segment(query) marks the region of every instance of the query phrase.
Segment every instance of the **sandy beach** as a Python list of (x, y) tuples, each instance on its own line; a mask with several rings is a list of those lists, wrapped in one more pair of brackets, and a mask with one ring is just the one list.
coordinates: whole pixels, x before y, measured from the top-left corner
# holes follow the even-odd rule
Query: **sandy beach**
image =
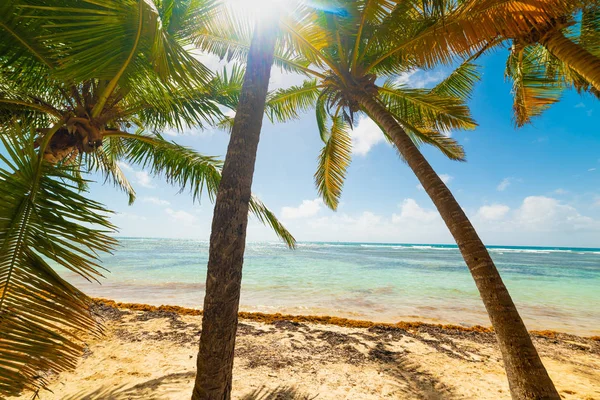
[[(508, 386), (493, 334), (487, 328), (477, 327), (471, 329), (416, 323), (385, 325), (331, 318), (320, 318), (322, 323), (297, 321), (312, 319), (300, 316), (294, 320), (262, 314), (247, 314), (240, 318), (234, 372), (233, 399), (250, 399), (259, 388), (281, 390), (279, 398), (286, 399), (290, 388), (311, 399), (509, 399)], [(51, 377), (49, 390), (40, 392), (40, 400), (121, 399), (189, 399), (194, 378), (197, 347), (202, 318), (193, 310), (136, 306), (144, 311), (116, 307), (109, 303), (99, 303), (94, 307), (106, 329), (105, 337), (86, 339), (87, 348), (76, 370)], [(600, 340), (561, 333), (539, 332), (531, 334), (552, 378), (564, 399), (600, 400)], [(19, 399), (31, 399), (30, 393)]]

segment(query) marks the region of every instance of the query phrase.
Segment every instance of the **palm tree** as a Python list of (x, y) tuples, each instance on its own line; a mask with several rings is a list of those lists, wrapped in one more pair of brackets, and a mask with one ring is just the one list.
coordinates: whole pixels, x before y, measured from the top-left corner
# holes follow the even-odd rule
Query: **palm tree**
[(581, 0), (572, 3), (569, 12), (534, 31), (530, 35), (515, 36), (513, 40), (513, 50), (517, 53), (524, 51), (526, 47), (538, 44), (549, 54), (545, 55), (538, 55), (539, 59), (553, 58), (560, 61), (567, 70), (563, 75), (565, 83), (580, 90), (587, 90), (592, 89), (597, 95), (600, 90), (600, 47), (599, 43), (600, 23), (600, 4), (595, 0)]
[[(514, 109), (515, 124), (520, 127), (531, 122), (532, 118), (539, 115), (550, 106), (559, 100), (565, 89), (573, 88), (582, 93), (588, 92), (600, 99), (600, 92), (597, 79), (600, 73), (600, 4), (594, 1), (584, 1), (556, 24), (541, 38), (515, 38), (512, 43), (506, 69), (506, 77), (513, 81)], [(562, 43), (562, 46), (555, 47), (554, 43)], [(586, 71), (584, 75), (579, 71)]]
[[(303, 85), (279, 91), (269, 99), (269, 108), (272, 118), (284, 120), (298, 116), (299, 111), (316, 108), (317, 123), (324, 145), (315, 179), (318, 189), (327, 205), (335, 209), (340, 195), (351, 152), (351, 143), (347, 128), (352, 125), (355, 113), (363, 113), (376, 122), (413, 171), (432, 200), (457, 243), (475, 282), (493, 325), (503, 357), (512, 395), (516, 399), (556, 399), (560, 398), (538, 355), (525, 326), (487, 250), (464, 212), (450, 191), (420, 152), (416, 144), (423, 142), (436, 144), (449, 140), (439, 133), (445, 129), (466, 127), (467, 121), (456, 116), (449, 108), (457, 106), (469, 93), (469, 72), (473, 69), (468, 61), (433, 91), (412, 91), (395, 83), (393, 79), (398, 73), (455, 62), (456, 57), (475, 57), (507, 38), (521, 37), (555, 22), (573, 10), (572, 3), (560, 1), (517, 0), (439, 1), (392, 2), (384, 0), (347, 0), (336, 2), (334, 7), (324, 4), (311, 20), (299, 25), (290, 17), (283, 17), (281, 23), (287, 46), (276, 49), (275, 59), (288, 69), (311, 77)], [(201, 48), (232, 58), (242, 59), (247, 51), (247, 38), (234, 26), (222, 28), (221, 36), (204, 35), (199, 43)], [(457, 96), (453, 104), (446, 99), (443, 107), (439, 96)]]
[(230, 399), (233, 363), (237, 327), (243, 263), (251, 188), (266, 99), (273, 60), (277, 29), (277, 21), (263, 20), (256, 22), (248, 56), (245, 76), (231, 131), (231, 135), (214, 210), (211, 235), (202, 326), (197, 364), (197, 374), (191, 399)]
[[(530, 0), (522, 2), (487, 0), (483, 1), (465, 1), (459, 9), (441, 19), (415, 39), (415, 44), (426, 43), (421, 40), (436, 41), (442, 44), (442, 51), (435, 56), (444, 61), (443, 47), (453, 48), (457, 53), (468, 54), (478, 48), (484, 50), (510, 43), (510, 54), (507, 62), (506, 75), (513, 83), (515, 125), (520, 127), (530, 122), (532, 117), (538, 116), (552, 104), (558, 101), (565, 88), (575, 88), (579, 93), (588, 92), (600, 98), (600, 4), (595, 0), (580, 0), (571, 2)], [(520, 9), (514, 7), (529, 7), (531, 13), (516, 17), (512, 15)], [(401, 46), (394, 51), (401, 50)]]
[[(184, 190), (188, 189), (197, 200), (205, 188), (212, 200), (221, 181), (221, 161), (165, 140), (157, 132), (166, 129), (211, 123), (223, 117), (218, 107), (237, 104), (242, 74), (240, 69), (214, 76), (186, 50), (190, 32), (212, 9), (212, 3), (203, 1), (155, 2), (148, 1), (62, 2), (60, 7), (41, 0), (11, 1), (0, 4), (0, 138), (5, 152), (0, 154), (0, 363), (0, 395), (7, 396), (45, 385), (44, 370), (58, 372), (74, 367), (83, 347), (79, 335), (87, 330), (99, 335), (101, 330), (89, 310), (90, 299), (59, 276), (49, 261), (93, 281), (101, 277), (100, 254), (114, 249), (116, 240), (110, 236), (115, 230), (109, 219), (110, 210), (85, 195), (88, 181), (82, 175), (88, 172), (99, 172), (129, 195), (130, 204), (135, 199), (135, 192), (120, 169), (118, 161), (136, 163)], [(292, 247), (294, 239), (260, 200), (250, 197), (250, 208), (261, 221), (271, 226)], [(136, 133), (126, 132), (134, 126)]]

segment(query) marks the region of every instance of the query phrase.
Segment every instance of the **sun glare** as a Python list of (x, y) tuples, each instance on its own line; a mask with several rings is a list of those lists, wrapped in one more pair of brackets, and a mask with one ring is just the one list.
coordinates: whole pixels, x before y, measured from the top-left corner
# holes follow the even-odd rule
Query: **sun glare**
[(224, 0), (224, 2), (231, 10), (237, 14), (254, 19), (266, 19), (278, 16), (293, 9), (294, 4), (298, 4), (298, 1), (290, 0)]

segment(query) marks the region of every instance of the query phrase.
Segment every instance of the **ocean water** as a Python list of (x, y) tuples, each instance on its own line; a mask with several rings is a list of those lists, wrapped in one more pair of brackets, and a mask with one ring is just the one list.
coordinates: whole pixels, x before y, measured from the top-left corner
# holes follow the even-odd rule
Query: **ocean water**
[[(440, 245), (351, 243), (300, 243), (297, 250), (290, 250), (280, 243), (249, 243), (246, 250), (241, 303), (241, 310), (252, 311), (330, 315), (386, 322), (414, 320), (469, 325), (490, 324), (471, 276), (456, 246)], [(600, 335), (600, 249), (491, 246), (489, 250), (529, 329), (551, 329), (583, 335)], [(103, 264), (108, 270), (101, 285), (85, 282), (72, 276), (66, 277), (90, 295), (128, 302), (138, 302), (156, 305), (167, 304), (202, 308), (209, 242), (189, 240), (134, 238), (122, 238), (120, 247), (113, 255), (103, 257)]]

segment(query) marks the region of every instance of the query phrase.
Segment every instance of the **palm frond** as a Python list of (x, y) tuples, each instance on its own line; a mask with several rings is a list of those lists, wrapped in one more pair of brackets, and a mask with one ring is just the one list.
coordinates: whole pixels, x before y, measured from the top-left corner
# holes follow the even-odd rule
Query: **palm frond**
[(432, 94), (444, 97), (454, 97), (465, 101), (470, 99), (475, 85), (481, 78), (481, 75), (478, 70), (478, 66), (469, 61), (463, 63), (442, 81), (435, 86), (431, 91)]
[(106, 234), (115, 231), (107, 216), (108, 211), (100, 204), (79, 194), (79, 185), (66, 166), (46, 164), (33, 149), (34, 134), (15, 127), (12, 134), (0, 137), (8, 156), (0, 155), (0, 160), (8, 167), (0, 170), (0, 279), (0, 396), (16, 395), (25, 389), (34, 389), (47, 383), (40, 371), (60, 372), (74, 367), (84, 348), (77, 338), (79, 333), (90, 330), (98, 332), (98, 326), (89, 311), (87, 297), (67, 282), (48, 264), (49, 260), (89, 280), (96, 280), (102, 269), (98, 263), (98, 253), (111, 251), (117, 242)]
[(523, 47), (513, 46), (513, 50), (509, 56), (505, 76), (513, 80), (513, 91), (514, 101), (513, 105), (515, 124), (520, 127), (530, 122), (532, 118), (538, 116), (553, 104), (559, 101), (562, 92), (562, 88), (557, 80), (548, 76), (544, 64), (540, 63), (536, 55), (536, 48), (531, 46)]
[(274, 213), (270, 210), (256, 196), (252, 196), (249, 203), (249, 209), (260, 222), (271, 227), (275, 233), (288, 247), (292, 249), (296, 247), (296, 240), (294, 237), (276, 217)]
[(49, 48), (40, 41), (39, 34), (44, 21), (26, 18), (27, 12), (22, 8), (18, 7), (20, 2), (13, 0), (4, 0), (0, 6), (0, 65), (3, 70), (17, 66), (22, 71), (35, 71), (39, 72), (54, 68), (56, 63)]
[(168, 183), (180, 187), (181, 191), (189, 190), (194, 200), (199, 201), (204, 190), (208, 193), (209, 198), (213, 200), (217, 192), (220, 181), (220, 171), (223, 163), (215, 157), (201, 155), (191, 149), (166, 140), (158, 135), (130, 134), (118, 132), (113, 136), (109, 133), (110, 140), (117, 140), (122, 142), (124, 160), (137, 164), (144, 168), (149, 170), (151, 174), (165, 178)]
[(432, 128), (438, 131), (442, 131), (456, 129), (474, 129), (476, 123), (472, 118), (468, 107), (460, 98), (441, 96), (424, 89), (410, 89), (397, 84), (389, 80), (379, 89), (379, 96), (381, 100), (393, 114), (398, 115), (404, 120)]
[(278, 90), (270, 94), (267, 99), (266, 108), (267, 115), (271, 121), (284, 122), (299, 118), (301, 112), (304, 112), (314, 107), (318, 96), (320, 87), (315, 80), (306, 80), (300, 85)]
[(294, 17), (283, 16), (280, 21), (282, 29), (281, 35), (283, 43), (288, 47), (292, 48), (305, 59), (320, 70), (329, 69), (339, 72), (337, 62), (329, 56), (325, 50), (334, 43), (334, 33), (328, 30), (323, 28), (319, 21), (320, 15), (313, 10), (311, 6), (299, 6), (294, 12)]
[(40, 35), (47, 47), (54, 49), (60, 57), (60, 67), (54, 72), (63, 78), (78, 81), (94, 79), (106, 80), (106, 85), (101, 89), (91, 115), (96, 117), (103, 113), (104, 106), (117, 88), (132, 88), (136, 77), (145, 76), (148, 72), (148, 67), (161, 81), (175, 83), (182, 88), (193, 88), (208, 81), (211, 73), (184, 47), (187, 43), (183, 34), (170, 35), (165, 30), (159, 9), (152, 0), (140, 1), (128, 0), (124, 1), (110, 0), (103, 2), (82, 2), (71, 0), (60, 5), (49, 5), (43, 0), (31, 0), (24, 8), (30, 12), (27, 18), (44, 20), (43, 30)]
[(577, 42), (583, 47), (596, 56), (600, 56), (600, 6), (595, 2), (588, 2), (591, 4), (587, 4), (583, 7), (581, 15), (581, 21), (580, 34)]
[(428, 144), (438, 149), (447, 157), (452, 160), (459, 161), (466, 161), (464, 149), (458, 142), (449, 136), (444, 134), (427, 128), (412, 124), (400, 118), (396, 117), (398, 121), (403, 127), (413, 142), (417, 145), (423, 144)]
[(358, 26), (356, 30), (356, 35), (352, 52), (352, 57), (351, 68), (355, 69), (359, 60), (361, 57), (361, 45), (363, 41), (363, 32), (368, 29), (368, 25), (375, 26), (380, 25), (393, 9), (396, 5), (396, 1), (384, 0), (364, 0), (356, 2), (356, 11), (360, 16)]
[(139, 76), (133, 80), (136, 84), (131, 89), (121, 105), (122, 109), (117, 111), (117, 118), (124, 120), (130, 120), (134, 117), (138, 118), (142, 125), (157, 130), (162, 130), (172, 128), (180, 130), (190, 127), (204, 128), (208, 124), (214, 124), (215, 120), (221, 118), (222, 114), (215, 100), (220, 95), (219, 99), (228, 102), (228, 98), (212, 91), (206, 86), (200, 86), (195, 89), (186, 89), (161, 82), (150, 74), (145, 77)]
[(128, 197), (128, 202), (130, 206), (135, 202), (136, 196), (135, 190), (120, 167), (118, 160), (123, 154), (122, 143), (114, 138), (105, 138), (103, 146), (92, 153), (85, 155), (89, 167), (89, 171), (98, 171), (102, 173), (106, 182), (110, 182), (117, 188), (123, 191)]
[[(191, 36), (191, 40), (198, 49), (205, 53), (212, 54), (228, 62), (234, 61), (243, 63), (247, 60), (253, 29), (250, 19), (241, 18), (236, 14), (222, 9), (206, 23), (197, 27)], [(290, 46), (279, 37), (274, 56), (274, 65), (284, 71), (303, 75), (322, 76), (317, 70), (309, 68), (311, 62), (301, 55), (290, 50)]]
[(349, 132), (349, 127), (344, 119), (339, 116), (334, 116), (327, 136), (324, 141), (324, 146), (319, 155), (317, 171), (314, 176), (318, 192), (321, 196), (325, 204), (332, 209), (336, 210), (340, 199), (347, 169), (351, 161), (352, 145), (352, 141)]
[(371, 61), (366, 69), (368, 71), (375, 69), (379, 64), (392, 61), (405, 63), (411, 59), (415, 67), (431, 68), (440, 64), (450, 64), (458, 57), (467, 58), (481, 50), (499, 37), (512, 38), (530, 34), (533, 29), (542, 29), (572, 10), (573, 4), (565, 0), (470, 0), (457, 3), (458, 7), (440, 18), (435, 18), (424, 24), (416, 24), (413, 29), (407, 29), (406, 24), (389, 24), (386, 32), (379, 33), (387, 38), (387, 44), (382, 44), (383, 48), (378, 51), (379, 55)]

